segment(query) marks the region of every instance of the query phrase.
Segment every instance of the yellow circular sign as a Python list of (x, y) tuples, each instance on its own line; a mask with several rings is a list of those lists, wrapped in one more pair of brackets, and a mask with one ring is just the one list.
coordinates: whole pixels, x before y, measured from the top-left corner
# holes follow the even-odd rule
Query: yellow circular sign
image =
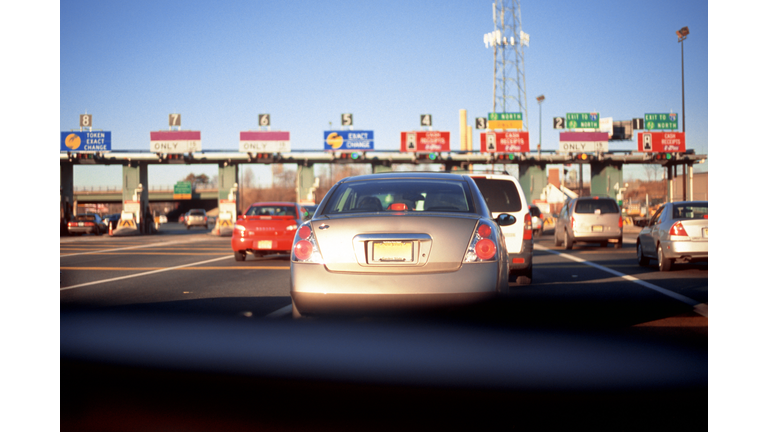
[(81, 141), (80, 137), (76, 134), (71, 134), (66, 137), (65, 142), (66, 147), (70, 148), (70, 149), (74, 150), (80, 147)]
[(340, 148), (343, 144), (343, 137), (338, 134), (339, 133), (333, 132), (327, 136), (326, 142), (332, 147), (332, 148), (336, 150)]

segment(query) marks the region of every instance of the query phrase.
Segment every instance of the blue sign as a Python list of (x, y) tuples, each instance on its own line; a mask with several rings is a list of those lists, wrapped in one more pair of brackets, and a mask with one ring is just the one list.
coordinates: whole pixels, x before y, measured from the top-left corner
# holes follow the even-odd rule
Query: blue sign
[(111, 132), (107, 131), (97, 131), (95, 132), (61, 132), (61, 151), (71, 152), (88, 151), (98, 152), (111, 151)]
[(374, 131), (362, 131), (344, 130), (342, 131), (324, 131), (324, 150), (337, 151), (361, 151), (374, 150)]

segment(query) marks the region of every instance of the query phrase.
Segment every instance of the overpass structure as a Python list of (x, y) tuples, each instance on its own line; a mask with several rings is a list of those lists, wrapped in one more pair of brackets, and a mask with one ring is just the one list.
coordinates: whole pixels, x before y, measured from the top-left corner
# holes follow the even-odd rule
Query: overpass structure
[(220, 210), (239, 207), (237, 189), (238, 169), (240, 164), (294, 164), (298, 166), (296, 184), (297, 201), (313, 200), (312, 192), (315, 181), (314, 164), (371, 164), (373, 172), (391, 172), (393, 164), (441, 164), (446, 171), (468, 169), (473, 165), (518, 165), (520, 182), (528, 202), (537, 199), (547, 184), (546, 164), (589, 164), (591, 168), (591, 194), (617, 198), (623, 184), (622, 168), (624, 164), (658, 164), (668, 169), (668, 197), (672, 197), (674, 168), (679, 165), (688, 166), (688, 189), (692, 197), (693, 183), (693, 164), (704, 162), (708, 156), (688, 153), (644, 153), (629, 151), (615, 151), (593, 154), (557, 153), (553, 151), (521, 154), (511, 153), (484, 153), (469, 151), (426, 153), (391, 151), (345, 152), (319, 151), (293, 151), (286, 153), (248, 153), (228, 151), (209, 151), (181, 154), (167, 154), (142, 151), (112, 151), (108, 152), (60, 152), (61, 202), (65, 210), (74, 203), (73, 171), (75, 165), (122, 165), (122, 190), (121, 197), (125, 211), (133, 212), (139, 221), (148, 212), (149, 194), (148, 166), (159, 164), (215, 164), (219, 166), (218, 191), (209, 191), (204, 199), (218, 198)]

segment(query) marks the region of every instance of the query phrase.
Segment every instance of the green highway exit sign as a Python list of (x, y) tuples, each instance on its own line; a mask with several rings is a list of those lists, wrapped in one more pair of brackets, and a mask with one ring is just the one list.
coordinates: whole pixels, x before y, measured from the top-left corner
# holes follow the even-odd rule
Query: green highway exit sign
[(192, 187), (191, 182), (177, 182), (174, 186), (174, 191), (173, 193), (174, 199), (191, 199), (192, 191)]
[(510, 121), (517, 120), (522, 121), (522, 113), (518, 112), (519, 113), (488, 113), (488, 121)]
[(644, 118), (645, 130), (678, 130), (678, 117), (677, 113), (670, 113), (666, 114), (662, 113), (652, 113), (650, 114), (646, 113)]
[(600, 129), (600, 117), (599, 113), (566, 113), (566, 128), (571, 129)]

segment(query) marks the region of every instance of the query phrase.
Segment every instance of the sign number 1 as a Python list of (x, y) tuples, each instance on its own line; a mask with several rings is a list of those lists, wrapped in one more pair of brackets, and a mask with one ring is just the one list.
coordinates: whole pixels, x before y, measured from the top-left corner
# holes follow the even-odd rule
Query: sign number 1
[(169, 114), (169, 126), (173, 127), (174, 126), (181, 126), (181, 115), (179, 114)]

